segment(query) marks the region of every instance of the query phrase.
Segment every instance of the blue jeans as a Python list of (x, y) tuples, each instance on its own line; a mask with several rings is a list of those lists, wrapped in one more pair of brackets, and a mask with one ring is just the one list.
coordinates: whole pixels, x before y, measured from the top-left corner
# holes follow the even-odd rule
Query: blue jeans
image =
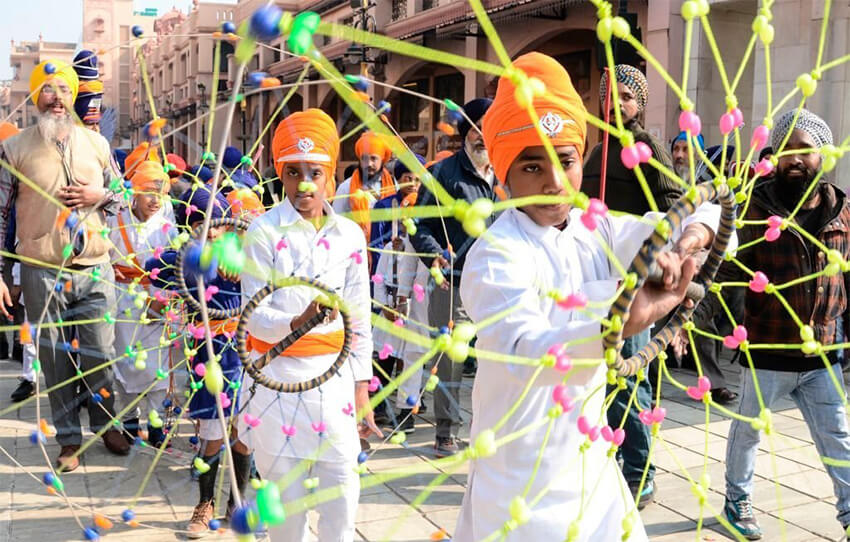
[[(846, 461), (850, 460), (850, 435), (844, 405), (844, 393), (841, 366), (837, 364), (831, 367), (841, 386), (841, 392), (836, 388), (826, 368), (799, 373), (755, 369), (756, 376), (765, 406), (768, 410), (779, 398), (790, 395), (800, 410), (807, 424), (820, 456)], [(726, 461), (726, 497), (733, 500), (752, 493), (755, 461), (760, 435), (749, 423), (733, 420), (727, 444)], [(843, 525), (850, 523), (850, 467), (835, 467), (826, 465), (826, 469), (832, 480), (837, 501), (838, 519)], [(739, 414), (749, 417), (757, 417), (761, 411), (754, 389), (752, 374), (750, 368), (744, 368)]]
[[(638, 384), (634, 376), (626, 379), (626, 388), (618, 392), (607, 412), (608, 423), (612, 427), (619, 427), (625, 413), (633, 390), (637, 384), (637, 391), (635, 400), (628, 412), (624, 428), (626, 437), (618, 452), (623, 460), (623, 474), (626, 481), (638, 483), (641, 479), (645, 468), (649, 460), (649, 450), (651, 439), (649, 427), (643, 424), (638, 417), (640, 410), (651, 408), (652, 394), (652, 387), (647, 377)], [(629, 357), (637, 352), (649, 342), (649, 329), (626, 339), (622, 351), (623, 357)], [(646, 482), (654, 480), (655, 469), (654, 465), (650, 464)], [(608, 386), (606, 391), (610, 394), (614, 390), (614, 386)]]

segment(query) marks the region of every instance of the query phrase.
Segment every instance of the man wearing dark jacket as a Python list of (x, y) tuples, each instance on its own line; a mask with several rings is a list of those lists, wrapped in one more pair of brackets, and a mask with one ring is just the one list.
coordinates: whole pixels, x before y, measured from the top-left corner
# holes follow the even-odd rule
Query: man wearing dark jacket
[[(452, 209), (442, 206), (440, 216), (420, 219), (411, 242), (418, 253), (438, 255), (421, 257), (426, 266), (439, 268), (446, 279), (438, 286), (432, 280), (429, 304), (429, 326), (440, 328), (469, 320), (461, 304), (458, 290), (466, 254), (475, 240), (464, 231), (462, 224), (453, 218)], [(464, 119), (458, 125), (458, 131), (464, 139), (464, 147), (456, 153), (433, 166), (431, 172), (437, 183), (455, 200), (471, 203), (478, 199), (493, 200), (495, 180), (478, 124), (491, 103), (489, 99), (479, 98), (464, 105), (464, 113), (475, 126)], [(458, 453), (457, 432), (460, 424), (459, 389), (462, 378), (462, 364), (454, 363), (442, 354), (436, 361), (440, 384), (433, 394), (436, 425), (435, 449), (438, 458)], [(424, 181), (418, 195), (417, 206), (433, 207), (439, 203)], [(488, 227), (492, 222), (492, 216), (485, 221)]]
[[(802, 413), (835, 489), (838, 519), (846, 530), (850, 521), (850, 443), (841, 370), (837, 350), (825, 348), (841, 341), (839, 329), (848, 322), (848, 276), (841, 271), (850, 256), (850, 204), (841, 189), (821, 179), (812, 187), (821, 170), (822, 154), (808, 151), (833, 144), (831, 130), (821, 118), (803, 109), (786, 113), (777, 122), (771, 139), (776, 150), (790, 131), (790, 136), (783, 150), (800, 152), (779, 157), (775, 179), (756, 183), (743, 225), (738, 231), (739, 244), (746, 247), (735, 256), (748, 271), (731, 261), (722, 265), (717, 281), (751, 281), (745, 297), (744, 325), (751, 344), (788, 345), (784, 348), (742, 350), (743, 369), (739, 414), (769, 425), (768, 410), (781, 398), (791, 396)], [(763, 535), (754, 514), (752, 500), (754, 467), (759, 441), (759, 425), (734, 419), (730, 428), (726, 456), (726, 499), (724, 511), (728, 521), (745, 537), (753, 541)], [(776, 215), (790, 223), (772, 243), (765, 240), (766, 221)], [(793, 284), (802, 277), (813, 278)], [(801, 208), (792, 214), (802, 200)], [(809, 240), (816, 237), (818, 245)]]

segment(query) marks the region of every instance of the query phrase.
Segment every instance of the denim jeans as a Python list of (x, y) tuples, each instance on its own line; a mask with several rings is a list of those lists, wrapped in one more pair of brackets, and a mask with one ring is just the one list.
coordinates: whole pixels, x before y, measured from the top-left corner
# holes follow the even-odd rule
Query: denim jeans
[[(627, 414), (624, 429), (626, 437), (618, 452), (623, 460), (623, 474), (626, 482), (640, 482), (643, 472), (649, 460), (649, 450), (651, 439), (649, 427), (643, 424), (638, 417), (639, 412), (650, 407), (652, 399), (652, 387), (648, 377), (638, 384), (634, 376), (626, 379), (626, 388), (618, 392), (607, 412), (608, 423), (612, 427), (619, 427), (625, 413), (633, 390), (637, 384), (636, 403), (633, 403)], [(649, 342), (649, 329), (626, 339), (621, 353), (625, 357), (629, 357), (638, 351)], [(654, 480), (655, 469), (654, 465), (650, 464), (646, 482)], [(608, 395), (614, 390), (614, 386), (607, 386)]]
[[(846, 461), (850, 460), (850, 435), (843, 400), (845, 395), (840, 364), (831, 367), (842, 389), (838, 391), (826, 368), (797, 373), (755, 369), (755, 373), (765, 407), (769, 409), (779, 398), (790, 395), (803, 415), (820, 456)], [(760, 438), (759, 432), (753, 429), (750, 423), (733, 420), (727, 444), (726, 461), (726, 495), (731, 501), (752, 493), (755, 461)], [(839, 521), (844, 525), (850, 523), (850, 467), (825, 466), (833, 482)], [(747, 417), (757, 417), (761, 411), (754, 389), (752, 371), (744, 368), (739, 413)]]

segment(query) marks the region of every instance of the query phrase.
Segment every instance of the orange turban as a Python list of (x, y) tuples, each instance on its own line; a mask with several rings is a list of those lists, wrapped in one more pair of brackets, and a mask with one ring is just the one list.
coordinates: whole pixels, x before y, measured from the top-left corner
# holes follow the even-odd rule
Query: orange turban
[(261, 215), (265, 210), (259, 198), (255, 192), (247, 188), (240, 188), (229, 192), (226, 197), (231, 207), (231, 214), (238, 217), (242, 217), (243, 213), (255, 217)]
[(0, 122), (0, 142), (19, 133), (19, 129), (13, 124), (9, 122)]
[(159, 162), (159, 155), (156, 147), (151, 147), (150, 143), (146, 141), (139, 145), (130, 153), (126, 157), (124, 161), (125, 178), (132, 179), (134, 173), (137, 166), (146, 161), (152, 161)]
[[(579, 154), (583, 156), (586, 134), (586, 110), (564, 67), (553, 58), (538, 52), (532, 52), (517, 58), (512, 67), (525, 73), (527, 77), (539, 80), (546, 89), (542, 94), (533, 97), (532, 106), (539, 119), (539, 126), (553, 146), (575, 145)], [(482, 125), (483, 138), (497, 179), (504, 182), (511, 164), (526, 148), (543, 145), (527, 109), (520, 106), (516, 98), (516, 87), (510, 77), (502, 76), (499, 80), (495, 99), (483, 118)]]
[(326, 196), (331, 197), (335, 192), (335, 173), (339, 151), (339, 136), (334, 121), (322, 110), (314, 108), (292, 114), (281, 121), (276, 128), (272, 142), (272, 154), (274, 158), (274, 166), (278, 177), (282, 178), (281, 172), (285, 163), (304, 162), (325, 166), (327, 179)]
[(389, 161), (392, 155), (391, 149), (384, 136), (376, 133), (367, 131), (362, 134), (355, 144), (355, 152), (358, 158), (365, 154), (373, 154), (381, 157), (382, 162), (385, 163)]
[(152, 192), (159, 192), (164, 184), (169, 182), (169, 177), (165, 172), (163, 166), (157, 161), (146, 160), (135, 166), (133, 174), (130, 180), (132, 188), (137, 191)]

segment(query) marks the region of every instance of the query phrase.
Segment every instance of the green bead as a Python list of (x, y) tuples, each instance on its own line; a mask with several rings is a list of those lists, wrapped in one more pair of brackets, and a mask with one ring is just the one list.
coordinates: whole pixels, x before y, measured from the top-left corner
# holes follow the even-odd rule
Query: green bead
[(53, 485), (56, 490), (60, 492), (64, 491), (64, 484), (59, 477), (55, 477), (53, 481)]
[(109, 312), (106, 312), (103, 318), (106, 323), (110, 324), (114, 324), (115, 320)]
[(295, 17), (287, 43), (290, 51), (297, 55), (304, 55), (313, 47), (313, 35), (321, 22), (321, 18), (316, 12), (307, 11), (299, 14)]
[(202, 157), (202, 161), (215, 161), (215, 155), (212, 151), (207, 151), (203, 153)]
[(68, 259), (72, 256), (73, 252), (73, 245), (69, 243), (64, 246), (63, 251), (63, 259)]
[(356, 75), (350, 74), (345, 74), (344, 77), (346, 81), (353, 85), (354, 84), (358, 83), (360, 81), (360, 77)]
[(164, 379), (168, 376), (167, 372), (160, 368), (161, 369), (157, 369), (156, 376), (157, 379), (160, 380)]
[(253, 161), (252, 158), (246, 155), (241, 157), (240, 162), (242, 165), (253, 165)]
[(239, 381), (230, 381), (228, 385), (230, 389), (235, 390), (239, 389), (241, 385), (241, 382)]
[(36, 359), (32, 361), (32, 367), (33, 371), (37, 373), (40, 372), (41, 367), (40, 360)]
[(459, 105), (452, 100), (448, 98), (446, 98), (443, 102), (446, 108), (451, 111), (458, 111), (461, 109)]
[(280, 495), (279, 489), (275, 483), (271, 483), (264, 479), (257, 491), (256, 498), (258, 511), (260, 518), (264, 524), (272, 526), (283, 523), (286, 518)]
[(109, 190), (113, 192), (119, 192), (123, 187), (123, 183), (121, 179), (119, 178), (113, 178), (110, 182), (109, 186)]
[(99, 281), (101, 278), (101, 273), (99, 268), (95, 268), (91, 273), (91, 279), (95, 281)]

